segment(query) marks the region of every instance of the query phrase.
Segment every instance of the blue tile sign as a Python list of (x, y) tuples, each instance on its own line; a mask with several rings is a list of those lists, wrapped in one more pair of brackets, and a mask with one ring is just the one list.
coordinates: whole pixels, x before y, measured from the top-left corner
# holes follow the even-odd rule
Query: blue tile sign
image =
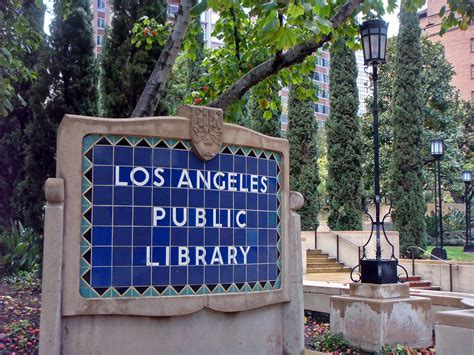
[(256, 292), (281, 288), (281, 174), (281, 157), (279, 153), (257, 149), (224, 145), (219, 154), (209, 161), (202, 161), (193, 152), (189, 141), (142, 137), (103, 135), (88, 135), (83, 139), (82, 174), (82, 222), (80, 295), (86, 298), (149, 297)]

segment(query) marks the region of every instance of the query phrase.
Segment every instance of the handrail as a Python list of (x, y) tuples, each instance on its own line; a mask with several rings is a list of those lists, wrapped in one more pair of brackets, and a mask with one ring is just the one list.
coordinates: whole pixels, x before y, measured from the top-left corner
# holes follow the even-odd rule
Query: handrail
[[(418, 249), (428, 254), (432, 257), (438, 260), (443, 262), (448, 265), (452, 265), (456, 266), (456, 270), (460, 269), (459, 268), (459, 265), (456, 263), (450, 263), (432, 254), (426, 250), (425, 250), (418, 246), (411, 246), (407, 248), (407, 250), (414, 249)], [(413, 252), (412, 255), (413, 257)]]
[(450, 288), (450, 292), (453, 292), (453, 272), (452, 267), (456, 265), (456, 270), (459, 270), (459, 265), (456, 263), (450, 263), (438, 257), (418, 246), (414, 246), (407, 247), (407, 250), (411, 250), (412, 254), (412, 276), (415, 276), (415, 254), (413, 250), (418, 249), (428, 254), (433, 258), (443, 262), (444, 263), (448, 265), (449, 265), (449, 276)]
[(359, 255), (358, 259), (360, 260), (360, 248), (363, 246), (360, 246), (352, 242), (336, 232), (328, 228), (328, 231), (335, 234), (336, 236), (336, 261), (339, 262), (339, 238), (343, 238), (342, 239), (355, 247), (357, 247), (358, 251), (358, 255)]

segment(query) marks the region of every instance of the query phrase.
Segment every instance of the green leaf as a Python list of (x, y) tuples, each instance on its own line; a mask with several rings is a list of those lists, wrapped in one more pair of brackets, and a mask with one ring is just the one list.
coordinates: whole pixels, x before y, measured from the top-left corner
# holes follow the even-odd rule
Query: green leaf
[(263, 116), (264, 119), (271, 119), (272, 117), (272, 112), (270, 111), (264, 111)]
[(198, 3), (198, 4), (191, 8), (190, 12), (191, 16), (195, 17), (199, 16), (205, 11), (208, 9), (208, 5), (207, 0), (202, 0), (202, 1)]
[(287, 11), (288, 16), (296, 18), (300, 16), (304, 15), (305, 10), (303, 5), (298, 5), (291, 3)]
[(276, 45), (278, 49), (288, 49), (294, 45), (296, 44), (297, 39), (295, 35), (288, 27), (284, 26), (281, 26), (275, 34)]
[(277, 9), (278, 5), (276, 2), (270, 2), (263, 4), (261, 7), (263, 11), (268, 12)]

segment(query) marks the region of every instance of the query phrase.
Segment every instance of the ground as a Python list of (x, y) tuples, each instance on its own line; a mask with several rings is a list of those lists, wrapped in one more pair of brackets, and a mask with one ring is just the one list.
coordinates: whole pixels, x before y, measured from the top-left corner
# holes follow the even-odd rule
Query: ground
[[(306, 314), (304, 330), (305, 334), (305, 348), (307, 349), (334, 354), (372, 355), (375, 353), (369, 353), (348, 345), (347, 341), (340, 335), (334, 335), (330, 333), (330, 328), (328, 323), (320, 322), (314, 319), (310, 314)], [(424, 355), (435, 354), (435, 348), (433, 347), (417, 349), (406, 347), (402, 345), (398, 345), (394, 346), (387, 346), (377, 354), (382, 355)], [(433, 337), (433, 343), (435, 340)]]
[(39, 342), (40, 309), (40, 282), (36, 279), (26, 281), (18, 277), (0, 279), (0, 354), (21, 353), (25, 353), (32, 354), (37, 353)]

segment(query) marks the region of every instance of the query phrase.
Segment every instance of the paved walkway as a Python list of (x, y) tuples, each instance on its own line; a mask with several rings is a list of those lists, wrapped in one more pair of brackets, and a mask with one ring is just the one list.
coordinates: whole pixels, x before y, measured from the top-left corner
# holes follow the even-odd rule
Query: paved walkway
[(338, 272), (336, 273), (315, 273), (303, 275), (303, 283), (306, 285), (321, 286), (325, 285), (326, 286), (339, 286), (348, 287), (348, 284), (353, 282), (350, 278), (350, 273), (342, 272)]

